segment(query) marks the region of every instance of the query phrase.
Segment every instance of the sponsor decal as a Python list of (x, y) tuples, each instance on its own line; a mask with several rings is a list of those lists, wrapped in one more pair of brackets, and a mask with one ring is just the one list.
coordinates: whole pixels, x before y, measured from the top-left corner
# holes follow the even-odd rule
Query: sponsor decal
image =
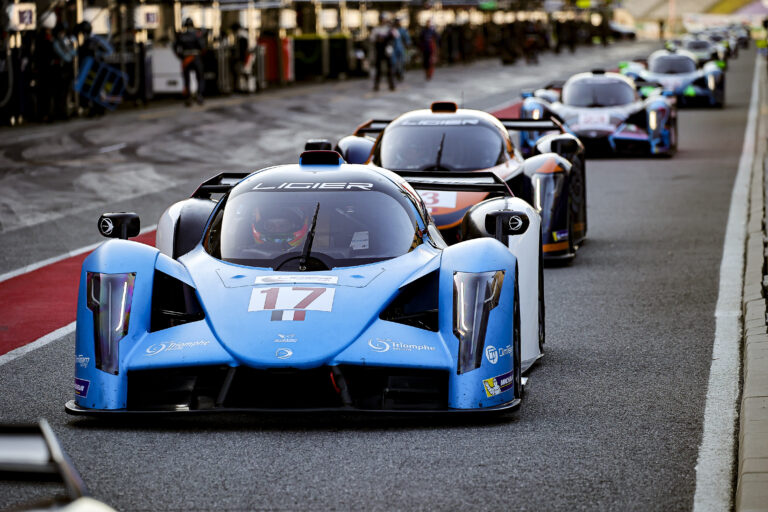
[(273, 342), (278, 343), (293, 343), (297, 342), (297, 340), (294, 334), (278, 334), (278, 337), (273, 340)]
[(313, 276), (291, 275), (266, 275), (257, 277), (254, 281), (254, 284), (258, 285), (269, 284), (285, 284), (296, 283), (300, 284), (304, 283), (327, 284), (338, 284), (338, 276)]
[(74, 390), (76, 395), (84, 398), (87, 397), (90, 381), (84, 379), (74, 378)]
[(88, 366), (90, 359), (91, 358), (83, 355), (77, 355), (76, 358), (76, 364), (82, 368), (86, 368)]
[(486, 347), (485, 354), (488, 361), (492, 364), (497, 364), (498, 360), (502, 357), (512, 354), (513, 350), (512, 345), (508, 345), (505, 347), (496, 348), (495, 346), (491, 345)]
[(407, 120), (400, 123), (403, 126), (454, 126), (475, 125), (479, 125), (479, 120), (475, 119), (459, 118), (461, 119), (451, 119), (443, 120), (433, 119), (411, 120)]
[(251, 189), (254, 190), (333, 190), (361, 190), (368, 191), (373, 190), (373, 183), (339, 182), (284, 182), (278, 185), (270, 185), (260, 182)]
[(206, 346), (210, 344), (210, 341), (202, 340), (198, 341), (177, 343), (175, 342), (153, 344), (145, 350), (145, 355), (150, 356), (156, 355), (162, 352), (177, 351), (195, 347)]
[(113, 232), (114, 228), (113, 221), (109, 218), (102, 218), (99, 227), (102, 234), (105, 235), (109, 235)]
[(483, 384), (486, 395), (490, 398), (491, 397), (496, 396), (512, 388), (514, 384), (514, 372), (511, 371), (502, 375), (483, 380)]
[(368, 341), (369, 347), (375, 352), (381, 353), (391, 351), (415, 352), (428, 351), (434, 351), (437, 349), (432, 346), (424, 344), (409, 344), (398, 342), (394, 342), (388, 338), (384, 339), (380, 338), (373, 338)]
[(567, 241), (569, 237), (569, 231), (567, 230), (562, 230), (558, 231), (554, 231), (552, 234), (553, 238), (555, 242), (562, 241)]
[(362, 231), (360, 232), (355, 232), (350, 243), (350, 248), (353, 250), (363, 250), (369, 248), (369, 231)]
[(286, 348), (281, 348), (276, 350), (275, 356), (279, 359), (286, 359), (290, 358), (293, 354), (293, 350)]

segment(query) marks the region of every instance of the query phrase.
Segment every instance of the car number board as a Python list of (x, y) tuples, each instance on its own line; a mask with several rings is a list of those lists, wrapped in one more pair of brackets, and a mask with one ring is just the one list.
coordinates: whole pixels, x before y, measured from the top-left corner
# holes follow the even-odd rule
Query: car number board
[(457, 192), (453, 191), (441, 191), (422, 190), (418, 191), (430, 213), (436, 208), (455, 208), (457, 203)]
[(289, 287), (253, 288), (248, 308), (248, 312), (271, 311), (271, 321), (283, 321), (287, 320), (298, 321), (305, 320), (307, 311), (321, 311), (328, 312), (332, 311), (336, 288), (295, 286)]
[(605, 112), (583, 112), (579, 114), (579, 125), (584, 126), (606, 126), (610, 125), (610, 117), (609, 113)]

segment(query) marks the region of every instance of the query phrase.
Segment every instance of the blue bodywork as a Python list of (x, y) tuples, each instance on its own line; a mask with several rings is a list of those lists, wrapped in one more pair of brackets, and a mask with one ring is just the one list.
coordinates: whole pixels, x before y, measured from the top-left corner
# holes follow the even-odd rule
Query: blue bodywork
[[(438, 370), (447, 382), (446, 396), (437, 399), (444, 410), (513, 408), (520, 404), (520, 381), (513, 382), (519, 351), (512, 351), (517, 260), (503, 244), (492, 238), (475, 239), (447, 247), (440, 243), (429, 243), (426, 223), (418, 228), (426, 240), (402, 256), (364, 265), (334, 268), (326, 271), (284, 272), (235, 264), (216, 259), (201, 244), (175, 261), (151, 246), (124, 240), (109, 240), (85, 259), (81, 272), (77, 317), (75, 381), (75, 400), (66, 406), (71, 414), (144, 410), (134, 404), (152, 403), (153, 388), (131, 389), (138, 376), (152, 370), (217, 369), (223, 375), (233, 368), (236, 382), (239, 371), (288, 372), (300, 380), (304, 372), (328, 368), (328, 380), (340, 394), (338, 407), (321, 406), (330, 409), (389, 409), (385, 406), (343, 402), (344, 387), (333, 376), (333, 368), (389, 368), (396, 374), (399, 370)], [(503, 271), (503, 280), (497, 306), (490, 310), (485, 329), (485, 347), (499, 348), (498, 356), (483, 356), (479, 368), (458, 374), (459, 339), (455, 333), (455, 273), (486, 273)], [(437, 275), (438, 331), (434, 331), (380, 318), (382, 313), (410, 283), (431, 274)], [(192, 289), (202, 311), (200, 319), (165, 328), (153, 328), (153, 302), (156, 298), (158, 276), (183, 283)], [(123, 338), (116, 342), (118, 350), (114, 372), (97, 368), (95, 311), (116, 311), (115, 304), (128, 325)], [(244, 409), (227, 405), (225, 382), (216, 381), (208, 403), (193, 395), (202, 387), (200, 376), (172, 407), (157, 407), (167, 411)], [(264, 295), (305, 297), (320, 292), (323, 306), (276, 310), (280, 305), (266, 306)], [(100, 301), (87, 282), (95, 276), (132, 275), (132, 291), (120, 280), (110, 306), (104, 302), (105, 284), (110, 277), (102, 277)], [(280, 395), (280, 390), (266, 386), (250, 393)], [(127, 327), (111, 318), (108, 327)], [(315, 175), (328, 169), (318, 166), (310, 168)], [(303, 403), (297, 408), (313, 408)]]
[[(676, 109), (658, 88), (649, 93), (641, 95), (639, 90), (634, 101), (626, 104), (611, 106), (575, 106), (563, 104), (558, 93), (544, 88), (525, 95), (521, 109), (521, 117), (528, 119), (540, 119), (554, 116), (558, 118), (567, 132), (578, 137), (590, 154), (655, 155), (672, 155), (676, 149)], [(536, 132), (523, 132), (521, 136), (520, 144), (524, 155), (532, 153), (538, 139), (543, 134)], [(573, 77), (567, 82), (582, 80), (615, 80), (621, 76), (614, 73), (602, 73), (598, 75), (583, 73)]]
[(695, 65), (696, 57), (689, 52), (685, 51), (672, 52), (664, 50), (660, 50), (653, 53), (648, 59), (649, 65), (666, 58), (690, 59), (690, 70), (686, 72), (653, 72), (653, 68), (649, 68), (637, 62), (622, 62), (619, 67), (621, 73), (640, 83), (657, 84), (661, 87), (665, 95), (675, 97), (678, 106), (699, 106), (722, 107), (725, 100), (725, 74), (721, 66), (714, 62), (706, 62), (700, 68)]

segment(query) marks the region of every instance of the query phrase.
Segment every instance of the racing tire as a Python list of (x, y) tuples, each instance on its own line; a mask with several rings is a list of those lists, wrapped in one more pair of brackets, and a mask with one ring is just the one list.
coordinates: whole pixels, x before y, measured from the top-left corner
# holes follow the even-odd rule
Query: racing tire
[(519, 292), (518, 269), (516, 264), (515, 269), (514, 307), (513, 320), (513, 340), (514, 362), (513, 374), (516, 399), (521, 399), (523, 395), (522, 381), (521, 348), (520, 309)]
[(716, 100), (714, 105), (716, 109), (717, 108), (721, 109), (725, 107), (725, 79), (723, 78), (722, 84), (716, 90)]
[(540, 354), (543, 354), (544, 348), (546, 330), (545, 325), (545, 300), (544, 293), (543, 252), (541, 236), (540, 234), (539, 252), (538, 285), (539, 292), (538, 305), (538, 341)]
[(669, 149), (665, 152), (658, 155), (664, 158), (671, 158), (675, 155), (677, 151), (678, 141), (678, 132), (677, 119), (676, 117), (670, 126)]
[(567, 260), (569, 265), (575, 257), (576, 247), (573, 235), (574, 231), (574, 219), (572, 203), (572, 199), (569, 197), (568, 220), (568, 253), (572, 256)]
[[(569, 185), (572, 194), (570, 216), (579, 219), (584, 219), (584, 227), (583, 234), (578, 240), (574, 238), (572, 243), (575, 248), (577, 243), (580, 245), (586, 237), (586, 190), (585, 175), (582, 161), (579, 168), (574, 165), (574, 169), (571, 175), (571, 181)], [(569, 230), (573, 226), (573, 221), (569, 221)], [(569, 240), (572, 238), (571, 231), (569, 231)]]

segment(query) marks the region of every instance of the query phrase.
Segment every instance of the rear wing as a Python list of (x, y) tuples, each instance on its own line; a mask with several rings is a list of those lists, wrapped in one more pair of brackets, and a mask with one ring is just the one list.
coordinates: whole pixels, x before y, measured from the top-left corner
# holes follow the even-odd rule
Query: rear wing
[(190, 197), (200, 199), (211, 199), (212, 194), (225, 194), (238, 183), (243, 179), (252, 173), (242, 173), (224, 172), (210, 178), (201, 184)]
[(499, 119), (508, 131), (514, 131), (519, 132), (523, 131), (530, 132), (536, 132), (557, 131), (564, 134), (566, 132), (560, 120), (552, 116), (551, 118), (534, 120), (535, 119), (505, 118)]
[(375, 137), (382, 132), (391, 121), (392, 120), (371, 119), (358, 126), (355, 131), (353, 135), (357, 136), (361, 136), (372, 135)]
[(507, 185), (496, 173), (488, 172), (417, 171), (397, 171), (397, 174), (404, 178), (415, 190), (423, 190), (481, 192), (493, 193), (500, 196), (514, 196)]
[(543, 89), (554, 89), (561, 90), (566, 82), (566, 80), (555, 80), (550, 82), (543, 87)]

